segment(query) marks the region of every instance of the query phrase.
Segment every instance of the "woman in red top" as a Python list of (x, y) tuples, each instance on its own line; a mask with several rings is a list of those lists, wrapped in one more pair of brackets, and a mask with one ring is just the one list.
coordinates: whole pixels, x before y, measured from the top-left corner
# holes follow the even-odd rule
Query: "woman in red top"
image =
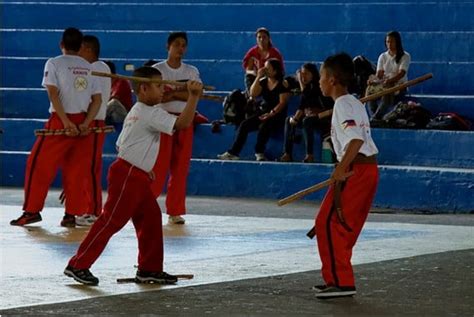
[(281, 64), (284, 73), (284, 65), (283, 58), (279, 50), (272, 45), (271, 39), (269, 31), (266, 28), (262, 27), (256, 30), (256, 40), (257, 44), (248, 50), (244, 57), (243, 62), (243, 67), (245, 70), (245, 85), (248, 92), (251, 86), (255, 79), (257, 74), (258, 70), (264, 67), (266, 61), (273, 58), (279, 60)]

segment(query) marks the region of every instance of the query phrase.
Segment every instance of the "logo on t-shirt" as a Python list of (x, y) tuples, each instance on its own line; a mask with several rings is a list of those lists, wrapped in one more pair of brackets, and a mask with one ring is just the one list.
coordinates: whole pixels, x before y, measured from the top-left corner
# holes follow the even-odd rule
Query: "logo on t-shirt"
[(74, 86), (77, 91), (83, 91), (87, 88), (88, 84), (88, 83), (86, 78), (81, 76), (77, 76), (74, 82)]
[(349, 120), (345, 120), (342, 124), (342, 128), (345, 129), (349, 127), (354, 127), (356, 126), (356, 122), (354, 120), (350, 119)]

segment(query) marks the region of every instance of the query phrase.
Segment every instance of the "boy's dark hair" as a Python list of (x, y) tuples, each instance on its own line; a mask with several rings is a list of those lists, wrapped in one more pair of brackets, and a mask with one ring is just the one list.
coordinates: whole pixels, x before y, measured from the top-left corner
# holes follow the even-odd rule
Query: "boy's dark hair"
[(391, 31), (386, 34), (386, 37), (390, 37), (394, 39), (395, 40), (396, 48), (396, 57), (395, 59), (397, 64), (399, 64), (402, 57), (405, 53), (403, 47), (400, 33), (397, 31)]
[(96, 57), (98, 58), (100, 54), (100, 44), (99, 40), (96, 36), (90, 35), (84, 35), (82, 42), (83, 44), (92, 49), (93, 52)]
[(112, 74), (116, 74), (116, 68), (115, 64), (111, 61), (110, 60), (106, 60), (105, 62), (104, 60), (105, 65), (106, 63), (109, 68)]
[[(136, 77), (151, 78), (157, 76), (161, 76), (161, 72), (157, 69), (149, 66), (143, 66), (134, 70), (133, 75), (131, 76)], [(145, 83), (142, 82), (132, 81), (132, 85), (133, 91), (137, 94), (139, 90), (139, 86)]]
[(83, 37), (83, 36), (82, 32), (78, 29), (73, 27), (70, 27), (64, 30), (62, 37), (62, 40), (61, 40), (65, 49), (68, 50), (72, 51), (77, 52), (79, 51), (82, 43)]
[(171, 32), (168, 37), (167, 42), (168, 45), (170, 45), (178, 38), (183, 38), (185, 41), (187, 45), (188, 42), (187, 33), (182, 31), (178, 32)]
[(354, 64), (351, 56), (346, 53), (339, 53), (334, 55), (330, 56), (324, 61), (323, 66), (327, 71), (337, 79), (340, 85), (347, 87), (353, 83), (354, 79)]

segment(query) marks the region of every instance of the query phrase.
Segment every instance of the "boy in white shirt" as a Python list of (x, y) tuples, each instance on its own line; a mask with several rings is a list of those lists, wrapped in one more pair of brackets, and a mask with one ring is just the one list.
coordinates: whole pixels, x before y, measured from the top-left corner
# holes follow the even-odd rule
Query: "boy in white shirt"
[[(159, 145), (162, 133), (172, 135), (175, 130), (187, 129), (192, 123), (197, 103), (202, 91), (202, 84), (195, 81), (188, 81), (187, 86), (189, 96), (187, 104), (179, 116), (171, 115), (156, 104), (161, 102), (163, 95), (163, 85), (155, 83), (142, 83), (134, 82), (133, 87), (138, 100), (126, 117), (124, 122), (123, 129), (117, 141), (118, 152), (118, 158), (110, 167), (108, 177), (108, 196), (103, 211), (91, 228), (88, 234), (79, 247), (78, 251), (70, 260), (64, 274), (83, 284), (92, 285), (97, 285), (100, 281), (88, 270), (102, 253), (110, 238), (132, 219), (138, 238), (138, 269), (135, 278), (140, 282), (150, 282), (166, 284), (174, 284), (178, 278), (163, 271), (163, 245), (161, 211), (151, 188), (151, 184), (154, 178), (153, 167), (157, 161)], [(141, 67), (134, 71), (133, 76), (140, 77), (161, 79), (161, 74), (157, 69), (150, 67)]]
[[(315, 220), (318, 250), (322, 263), (322, 273), (324, 285), (315, 286), (316, 298), (328, 298), (354, 295), (356, 291), (351, 262), (352, 251), (368, 215), (375, 194), (378, 181), (378, 170), (376, 160), (377, 149), (371, 137), (369, 121), (364, 105), (353, 96), (349, 94), (347, 88), (353, 79), (354, 69), (352, 58), (344, 53), (328, 57), (321, 68), (320, 85), (323, 95), (332, 97), (335, 102), (331, 125), (331, 136), (338, 162), (331, 177), (336, 182), (328, 190)], [(355, 174), (346, 178), (351, 170)]]
[(65, 213), (61, 225), (67, 227), (75, 227), (75, 215), (80, 215), (87, 207), (83, 198), (82, 186), (79, 181), (87, 172), (88, 163), (83, 157), (89, 157), (91, 136), (89, 135), (89, 128), (99, 109), (101, 102), (101, 96), (97, 78), (89, 74), (93, 69), (92, 65), (78, 55), (83, 37), (82, 33), (77, 28), (68, 28), (63, 33), (60, 45), (63, 55), (48, 59), (45, 66), (42, 85), (46, 88), (50, 102), (49, 111), (51, 115), (44, 128), (55, 130), (66, 129), (66, 135), (38, 136), (28, 158), (25, 175), (25, 198), (23, 208), (24, 212), (18, 219), (12, 220), (9, 224), (20, 226), (42, 221), (41, 214), (49, 187), (53, 181), (58, 169), (62, 169), (62, 183), (67, 199), (65, 206)]

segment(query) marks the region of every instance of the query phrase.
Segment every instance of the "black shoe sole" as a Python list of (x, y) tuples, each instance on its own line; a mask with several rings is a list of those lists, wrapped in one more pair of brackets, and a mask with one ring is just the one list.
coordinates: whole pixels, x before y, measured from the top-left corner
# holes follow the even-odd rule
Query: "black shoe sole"
[(177, 280), (169, 280), (152, 278), (140, 277), (135, 277), (135, 283), (152, 284), (171, 285), (176, 284)]
[(64, 269), (64, 274), (69, 277), (73, 278), (73, 279), (82, 284), (92, 286), (96, 286), (98, 285), (98, 281), (97, 283), (89, 281), (88, 281), (81, 279), (75, 275), (72, 271), (66, 269), (65, 271)]

